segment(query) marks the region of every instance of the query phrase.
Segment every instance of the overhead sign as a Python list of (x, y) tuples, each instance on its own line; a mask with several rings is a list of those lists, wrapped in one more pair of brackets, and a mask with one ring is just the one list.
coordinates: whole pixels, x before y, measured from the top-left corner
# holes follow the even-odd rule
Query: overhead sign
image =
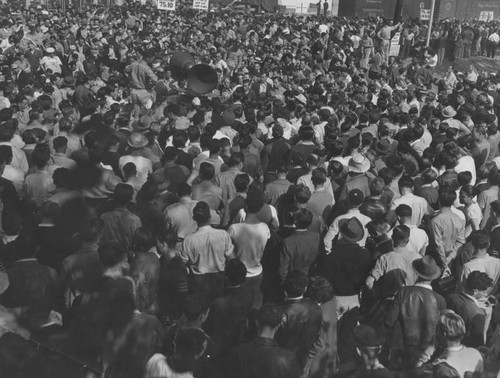
[(175, 10), (175, 6), (176, 6), (175, 0), (158, 0), (158, 9), (161, 10)]
[(195, 9), (208, 10), (209, 6), (209, 0), (193, 0), (193, 9)]
[(420, 20), (425, 21), (431, 20), (430, 19), (431, 9), (420, 9)]

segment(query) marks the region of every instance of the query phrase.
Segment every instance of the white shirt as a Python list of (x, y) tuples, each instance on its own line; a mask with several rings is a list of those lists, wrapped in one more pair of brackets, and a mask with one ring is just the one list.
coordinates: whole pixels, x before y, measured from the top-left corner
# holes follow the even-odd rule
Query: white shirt
[(497, 32), (493, 33), (489, 36), (488, 40), (492, 42), (499, 43), (500, 41), (500, 37)]
[(350, 209), (347, 213), (339, 216), (334, 220), (329, 228), (327, 233), (324, 238), (325, 251), (331, 252), (333, 239), (339, 234), (339, 222), (344, 219), (349, 219), (355, 217), (359, 220), (365, 229), (363, 238), (358, 242), (359, 245), (364, 247), (365, 246), (368, 233), (366, 229), (366, 226), (372, 219), (360, 213), (359, 209)]
[(123, 174), (123, 168), (129, 161), (135, 164), (137, 172), (137, 177), (142, 184), (146, 182), (149, 174), (153, 172), (153, 164), (151, 160), (140, 156), (134, 156), (128, 155), (124, 156), (119, 159), (119, 167)]
[(40, 61), (40, 65), (46, 70), (51, 69), (53, 73), (61, 73), (61, 67), (62, 63), (58, 56), (54, 56), (52, 57), (48, 56), (44, 56)]
[(476, 182), (476, 169), (474, 159), (470, 156), (464, 156), (459, 159), (456, 167), (454, 168), (455, 172), (459, 173), (461, 172), (468, 171), (471, 173), (472, 177), (470, 184), (470, 185), (474, 186)]
[(412, 208), (412, 213), (411, 224), (418, 226), (420, 225), (424, 216), (425, 215), (429, 214), (429, 204), (424, 198), (417, 196), (412, 193), (408, 193), (398, 198), (393, 200), (391, 210), (395, 210), (399, 205), (403, 204), (407, 205)]
[[(425, 255), (425, 249), (429, 243), (429, 239), (427, 233), (423, 230), (414, 225), (410, 224), (405, 224), (410, 230), (410, 235), (408, 244), (403, 248), (408, 251), (419, 254)], [(386, 234), (390, 237), (392, 237), (393, 230), (391, 230)]]

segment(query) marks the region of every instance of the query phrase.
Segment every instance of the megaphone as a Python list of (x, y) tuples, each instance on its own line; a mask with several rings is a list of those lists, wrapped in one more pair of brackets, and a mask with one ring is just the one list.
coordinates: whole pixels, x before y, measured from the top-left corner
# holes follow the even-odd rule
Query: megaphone
[(188, 87), (197, 94), (202, 95), (212, 92), (217, 87), (218, 81), (218, 76), (216, 71), (211, 66), (204, 64), (195, 64), (194, 58), (188, 53), (179, 51), (174, 53), (169, 62), (171, 74), (173, 79), (178, 81), (181, 80), (186, 79)]

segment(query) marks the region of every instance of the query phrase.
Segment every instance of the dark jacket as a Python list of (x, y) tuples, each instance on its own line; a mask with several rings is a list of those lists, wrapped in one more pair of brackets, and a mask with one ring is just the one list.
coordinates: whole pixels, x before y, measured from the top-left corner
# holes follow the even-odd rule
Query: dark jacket
[(323, 316), (321, 308), (318, 304), (307, 298), (286, 300), (283, 306), (283, 313), (285, 317), (284, 323), (277, 333), (275, 339), (281, 346), (294, 352), (296, 355), (300, 365), (304, 365), (310, 352), (316, 349), (316, 346), (319, 342), (322, 324), (323, 324)]
[(225, 288), (223, 294), (214, 301), (210, 307), (209, 315), (203, 327), (209, 336), (215, 341), (222, 351), (229, 350), (242, 342), (247, 325), (247, 321), (251, 310), (254, 298), (254, 291), (252, 287), (244, 286)]
[(355, 243), (348, 243), (341, 239), (334, 245), (332, 253), (324, 257), (324, 263), (317, 265), (322, 270), (322, 274), (331, 284), (336, 295), (339, 296), (351, 296), (359, 293), (367, 277), (372, 266), (372, 258), (369, 251)]
[(294, 270), (300, 270), (306, 274), (308, 274), (311, 266), (316, 260), (319, 253), (320, 234), (316, 232), (304, 231), (299, 231), (295, 230), (293, 234), (283, 240), (280, 250), (280, 266), (279, 271), (282, 282), (287, 278), (288, 273)]
[(0, 297), (0, 304), (8, 308), (22, 307), (26, 307), (49, 310), (54, 308), (56, 301), (55, 291), (56, 289), (57, 275), (55, 271), (49, 267), (41, 264), (34, 258), (32, 259), (25, 259), (16, 261), (7, 271), (9, 279), (9, 286), (5, 293)]
[(403, 346), (416, 347), (423, 350), (434, 343), (438, 321), (442, 310), (446, 309), (446, 303), (444, 297), (425, 287), (415, 285), (401, 288), (396, 296), (393, 308), (389, 312), (386, 319), (386, 325), (389, 329), (394, 326), (396, 322), (400, 323), (402, 330)]
[(475, 348), (485, 345), (484, 343), (485, 312), (474, 302), (472, 298), (463, 293), (456, 293), (449, 295), (446, 299), (447, 307), (461, 316), (465, 323), (467, 332), (462, 342), (465, 346)]
[(228, 377), (237, 378), (298, 378), (300, 375), (300, 369), (295, 355), (290, 350), (280, 347), (277, 342), (273, 339), (258, 337), (252, 341), (241, 345), (233, 352), (234, 357), (230, 366)]

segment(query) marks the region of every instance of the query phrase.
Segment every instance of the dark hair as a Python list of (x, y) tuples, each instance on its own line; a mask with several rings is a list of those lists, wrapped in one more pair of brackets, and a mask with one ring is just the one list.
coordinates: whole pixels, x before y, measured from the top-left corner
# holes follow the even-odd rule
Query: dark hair
[(53, 139), (53, 144), (54, 150), (57, 150), (61, 148), (67, 147), (68, 141), (68, 139), (64, 136), (58, 136)]
[(456, 199), (456, 192), (450, 189), (446, 188), (443, 189), (439, 191), (439, 197), (438, 195), (439, 202), (442, 207), (451, 207), (455, 201)]
[(114, 194), (113, 197), (115, 202), (117, 206), (126, 206), (132, 201), (134, 193), (133, 187), (128, 184), (120, 183), (118, 184), (117, 184), (114, 190)]
[(326, 182), (327, 177), (325, 171), (321, 168), (317, 168), (313, 170), (311, 176), (311, 180), (314, 186), (325, 184)]
[(309, 188), (305, 185), (303, 184), (299, 184), (295, 186), (294, 191), (294, 197), (297, 202), (301, 204), (304, 204), (308, 202), (311, 196), (311, 192)]
[(246, 212), (250, 213), (255, 214), (261, 210), (265, 203), (263, 194), (260, 192), (254, 191), (250, 191), (252, 192), (249, 192), (245, 201)]
[(413, 189), (414, 185), (414, 183), (410, 176), (404, 176), (400, 178), (398, 182), (398, 186), (401, 188), (408, 188)]
[(126, 252), (118, 242), (114, 241), (106, 241), (100, 243), (98, 249), (99, 259), (101, 263), (105, 269), (110, 268), (115, 266), (126, 258)]
[(471, 235), (470, 234), (470, 239), (473, 247), (479, 249), (487, 249), (490, 244), (490, 238), (487, 232), (482, 230), (476, 230), (478, 231), (473, 231)]
[(36, 167), (40, 169), (46, 166), (49, 160), (50, 160), (51, 154), (49, 146), (47, 144), (43, 143), (44, 144), (37, 144), (34, 149), (31, 155), (32, 160)]
[(397, 216), (403, 218), (407, 218), (412, 216), (412, 208), (409, 206), (405, 204), (400, 204), (395, 210), (395, 212)]
[(306, 296), (317, 303), (323, 304), (333, 299), (334, 294), (333, 289), (330, 283), (324, 278), (320, 276), (314, 276), (309, 279), (309, 283), (307, 289)]
[(12, 161), (13, 158), (12, 147), (7, 145), (0, 145), (0, 164), (2, 164), (9, 165)]
[(151, 248), (155, 246), (155, 239), (152, 233), (149, 229), (144, 227), (139, 227), (135, 232), (133, 236), (132, 243), (136, 252), (148, 252)]
[(236, 176), (234, 180), (235, 187), (237, 191), (241, 193), (246, 192), (250, 183), (250, 179), (248, 175), (244, 173), (236, 175)]
[(225, 275), (229, 284), (233, 286), (241, 285), (245, 280), (247, 271), (245, 264), (240, 260), (235, 258), (230, 260), (226, 262), (225, 269)]
[(215, 174), (215, 168), (211, 163), (205, 162), (200, 163), (199, 176), (202, 180), (211, 180), (214, 178)]
[(193, 210), (193, 218), (198, 224), (202, 224), (207, 222), (209, 221), (211, 216), (210, 213), (210, 209), (207, 203), (200, 201), (195, 206)]
[(227, 164), (230, 167), (235, 167), (244, 162), (244, 157), (243, 153), (239, 152), (233, 152), (230, 157)]
[(313, 216), (312, 212), (310, 210), (303, 208), (296, 210), (294, 214), (294, 222), (297, 229), (306, 229), (312, 224)]
[(407, 226), (403, 225), (398, 225), (393, 229), (392, 238), (395, 247), (401, 246), (405, 246), (408, 242), (410, 235), (410, 230)]
[(281, 323), (283, 319), (283, 313), (280, 307), (274, 304), (270, 303), (264, 303), (258, 311), (256, 317), (258, 324), (262, 327), (267, 326), (273, 328), (277, 328)]
[(475, 290), (484, 291), (492, 287), (493, 283), (493, 279), (486, 273), (478, 271), (472, 271), (468, 276), (465, 283), (466, 288), (471, 291)]
[(308, 279), (307, 275), (303, 272), (299, 270), (294, 270), (289, 273), (286, 279), (283, 284), (283, 288), (288, 297), (292, 297), (292, 298), (301, 296), (305, 293), (308, 283)]

